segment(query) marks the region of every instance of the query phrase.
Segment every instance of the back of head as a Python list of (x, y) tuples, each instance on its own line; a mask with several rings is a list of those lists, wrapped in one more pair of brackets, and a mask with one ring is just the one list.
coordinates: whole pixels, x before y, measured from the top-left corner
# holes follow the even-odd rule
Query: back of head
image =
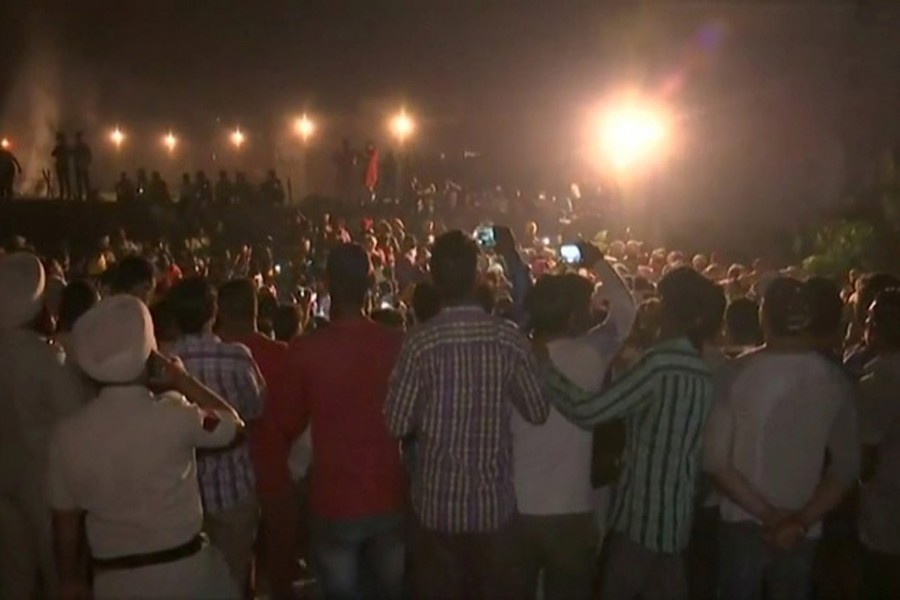
[(148, 260), (140, 256), (128, 256), (117, 263), (113, 268), (109, 281), (111, 294), (133, 294), (137, 291), (145, 291), (149, 294), (152, 289), (155, 279), (154, 268)]
[(212, 323), (216, 315), (217, 303), (215, 290), (204, 277), (192, 277), (183, 280), (174, 285), (167, 296), (168, 305), (181, 335), (197, 335), (205, 332), (208, 325)]
[(888, 273), (873, 273), (875, 274), (866, 275), (861, 278), (859, 293), (856, 305), (856, 317), (860, 323), (864, 320), (869, 307), (879, 293), (885, 290), (892, 288), (900, 287), (900, 279)]
[(806, 288), (802, 282), (796, 279), (784, 277), (778, 277), (770, 283), (763, 298), (761, 312), (763, 328), (767, 338), (774, 336), (779, 337), (796, 337), (805, 334), (811, 322), (811, 309), (809, 296)]
[(57, 330), (62, 333), (70, 332), (78, 319), (99, 302), (99, 295), (93, 286), (84, 280), (71, 282), (62, 290), (57, 326)]
[(251, 324), (255, 322), (257, 315), (258, 303), (256, 290), (252, 280), (246, 279), (236, 279), (226, 282), (218, 288), (218, 313), (220, 318), (231, 321)]
[(152, 320), (146, 305), (136, 298), (126, 295), (105, 298), (80, 318), (73, 329), (73, 345), (76, 362), (87, 375), (98, 382), (110, 384), (120, 384), (133, 382), (143, 375), (149, 355), (156, 347)]
[(37, 257), (27, 252), (15, 252), (0, 259), (0, 330), (24, 327), (34, 321), (42, 309), (46, 278), (43, 266)]
[(726, 309), (725, 316), (727, 335), (730, 343), (737, 346), (759, 346), (764, 342), (759, 321), (759, 308), (755, 301), (748, 298), (742, 297), (731, 302)]
[(710, 295), (709, 289), (710, 283), (692, 268), (682, 266), (672, 269), (662, 278), (657, 287), (657, 291), (661, 301), (661, 325), (663, 335), (671, 336), (687, 335), (698, 349), (702, 344), (705, 307)]
[(461, 231), (457, 230), (442, 235), (435, 241), (430, 261), (431, 270), (434, 283), (444, 301), (450, 304), (461, 302), (472, 296), (474, 290), (476, 279), (478, 248), (476, 242)]
[(879, 293), (870, 307), (867, 331), (867, 337), (870, 344), (884, 352), (900, 352), (900, 288), (892, 288)]
[(415, 286), (412, 297), (412, 306), (414, 315), (417, 323), (425, 323), (439, 313), (441, 308), (441, 300), (440, 295), (436, 287), (430, 282), (421, 282)]
[(333, 306), (340, 304), (356, 306), (362, 306), (365, 301), (366, 294), (371, 284), (371, 266), (368, 254), (361, 245), (353, 243), (343, 243), (334, 248), (328, 256), (326, 268), (327, 283)]
[(529, 315), (529, 325), (533, 334), (537, 336), (558, 336), (563, 334), (567, 329), (572, 308), (569, 294), (566, 293), (565, 275), (545, 275), (540, 278), (526, 296), (525, 307)]
[(395, 309), (389, 308), (384, 309), (379, 309), (372, 312), (371, 317), (374, 322), (389, 328), (402, 330), (405, 329), (406, 324), (402, 313)]
[(300, 328), (301, 320), (299, 307), (294, 304), (281, 304), (276, 309), (273, 316), (272, 323), (275, 339), (284, 342), (289, 342), (295, 337), (300, 334)]
[(843, 313), (844, 307), (839, 286), (831, 280), (823, 277), (814, 277), (807, 280), (804, 284), (810, 305), (810, 321), (808, 330), (811, 335), (818, 338), (829, 337), (840, 338), (843, 334)]
[(708, 342), (716, 339), (721, 335), (727, 301), (724, 291), (720, 286), (711, 282), (703, 277), (707, 284), (705, 287), (704, 300), (702, 308), (702, 321), (699, 329), (699, 333), (704, 341)]

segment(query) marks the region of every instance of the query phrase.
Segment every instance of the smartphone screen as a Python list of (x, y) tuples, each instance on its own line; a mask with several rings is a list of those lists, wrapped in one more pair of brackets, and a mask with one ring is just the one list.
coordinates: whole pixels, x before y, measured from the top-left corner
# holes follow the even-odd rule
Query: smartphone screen
[(581, 263), (582, 258), (580, 248), (575, 244), (565, 244), (560, 247), (560, 255), (563, 261), (567, 264), (573, 265)]
[(475, 230), (475, 234), (474, 236), (479, 245), (484, 248), (493, 248), (496, 243), (493, 226), (480, 226)]

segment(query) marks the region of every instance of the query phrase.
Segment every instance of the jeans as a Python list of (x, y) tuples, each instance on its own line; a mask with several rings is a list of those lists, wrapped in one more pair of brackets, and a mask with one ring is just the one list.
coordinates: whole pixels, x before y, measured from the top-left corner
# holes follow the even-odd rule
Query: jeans
[(537, 515), (520, 515), (517, 520), (517, 535), (519, 560), (523, 576), (523, 585), (529, 598), (537, 597), (539, 574), (544, 572), (543, 597), (548, 600), (567, 599), (588, 599), (592, 597), (599, 537), (594, 527), (594, 513), (581, 514)]
[(723, 522), (719, 526), (720, 585), (722, 597), (732, 600), (756, 600), (763, 597), (763, 586), (768, 600), (803, 600), (812, 596), (812, 571), (817, 541), (809, 539), (803, 540), (795, 547), (787, 551), (772, 549), (764, 540), (762, 526), (753, 522)]
[(402, 514), (389, 513), (355, 520), (329, 520), (313, 517), (311, 529), (311, 551), (313, 566), (325, 598), (332, 599), (375, 598), (393, 599), (402, 597), (403, 589), (405, 550), (403, 526), (404, 518)]

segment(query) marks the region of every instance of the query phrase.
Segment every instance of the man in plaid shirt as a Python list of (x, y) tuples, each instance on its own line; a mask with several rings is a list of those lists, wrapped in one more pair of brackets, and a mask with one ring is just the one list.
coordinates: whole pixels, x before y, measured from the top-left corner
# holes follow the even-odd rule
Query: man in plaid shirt
[(414, 511), (412, 582), (415, 597), (509, 597), (516, 578), (515, 551), (510, 524), (517, 508), (513, 483), (511, 415), (516, 409), (529, 423), (545, 422), (550, 408), (541, 393), (536, 363), (527, 340), (512, 323), (487, 314), (474, 301), (478, 248), (472, 239), (456, 230), (440, 237), (435, 243), (431, 261), (432, 276), (445, 306), (437, 316), (408, 336), (391, 378), (385, 412), (388, 428), (396, 437), (414, 436), (418, 443), (416, 463), (412, 476), (412, 496)]
[[(189, 373), (229, 402), (249, 425), (262, 414), (264, 381), (250, 351), (243, 345), (225, 343), (211, 333), (217, 310), (215, 289), (204, 279), (197, 277), (180, 281), (170, 292), (168, 298), (182, 337), (173, 345), (171, 352), (181, 359)], [(204, 511), (204, 529), (213, 544), (221, 550), (238, 584), (244, 587), (248, 579), (259, 514), (255, 490), (255, 478), (246, 442), (242, 442), (223, 450), (197, 455), (198, 474)]]

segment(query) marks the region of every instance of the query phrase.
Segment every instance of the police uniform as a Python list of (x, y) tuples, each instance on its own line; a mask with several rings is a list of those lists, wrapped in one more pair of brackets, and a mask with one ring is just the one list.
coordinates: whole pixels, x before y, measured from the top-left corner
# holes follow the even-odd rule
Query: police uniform
[(156, 397), (140, 382), (149, 353), (155, 348), (149, 312), (139, 300), (125, 295), (106, 298), (77, 322), (73, 332), (74, 357), (85, 372), (103, 385), (97, 398), (59, 426), (50, 443), (49, 491), (52, 509), (59, 511), (84, 511), (87, 536), (92, 555), (95, 598), (239, 598), (239, 592), (220, 553), (201, 537), (202, 509), (196, 474), (195, 448), (218, 448), (233, 441), (237, 422), (227, 413), (204, 411), (173, 392)]

